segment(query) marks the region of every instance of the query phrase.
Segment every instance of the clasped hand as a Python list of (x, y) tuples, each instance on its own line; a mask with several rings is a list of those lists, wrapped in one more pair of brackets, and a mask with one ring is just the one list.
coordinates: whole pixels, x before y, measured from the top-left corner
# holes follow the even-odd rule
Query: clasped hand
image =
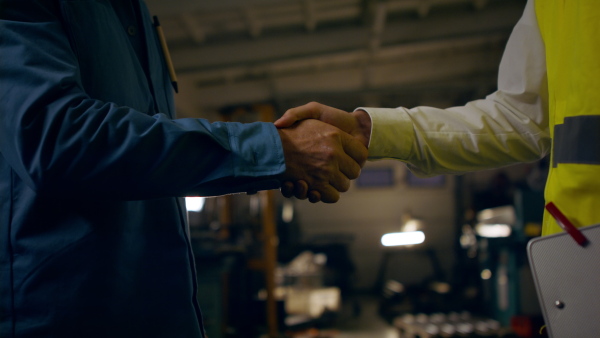
[(366, 112), (358, 111), (350, 113), (314, 102), (308, 104), (288, 110), (275, 124), (278, 129), (282, 141), (287, 170), (283, 177), (281, 190), (283, 195), (287, 197), (295, 196), (300, 199), (307, 199), (314, 203), (321, 201), (328, 203), (333, 203), (339, 201), (340, 193), (348, 190), (350, 186), (350, 180), (355, 179), (360, 175), (360, 171), (367, 158), (371, 124), (370, 118)]

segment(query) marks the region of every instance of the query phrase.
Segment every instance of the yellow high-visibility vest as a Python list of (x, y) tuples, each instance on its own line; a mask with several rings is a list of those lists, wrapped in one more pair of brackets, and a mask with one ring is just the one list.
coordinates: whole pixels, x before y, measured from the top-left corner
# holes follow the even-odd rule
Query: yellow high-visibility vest
[[(553, 202), (575, 226), (580, 227), (600, 223), (600, 0), (537, 0), (535, 5), (538, 23), (545, 46), (548, 82), (549, 123), (552, 140), (551, 166), (545, 192), (546, 202)], [(544, 215), (543, 235), (558, 233), (563, 231), (546, 211)]]

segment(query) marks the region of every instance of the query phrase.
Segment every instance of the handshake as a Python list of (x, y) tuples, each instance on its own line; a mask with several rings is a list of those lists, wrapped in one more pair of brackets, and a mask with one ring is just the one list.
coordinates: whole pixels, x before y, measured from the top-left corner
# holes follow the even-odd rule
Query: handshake
[(288, 110), (282, 117), (275, 122), (282, 142), (286, 165), (286, 171), (283, 175), (281, 191), (286, 198), (294, 196), (300, 199), (308, 198), (311, 203), (321, 202), (332, 203), (339, 201), (340, 192), (346, 192), (350, 187), (350, 180), (357, 178), (368, 156), (367, 148), (371, 131), (371, 121), (369, 115), (364, 111), (360, 110), (350, 113), (314, 102)]

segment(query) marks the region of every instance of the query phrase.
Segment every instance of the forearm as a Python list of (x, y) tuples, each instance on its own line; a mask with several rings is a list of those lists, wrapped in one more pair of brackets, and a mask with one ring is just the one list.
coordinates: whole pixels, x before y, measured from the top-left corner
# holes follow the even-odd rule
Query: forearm
[[(154, 83), (156, 91), (150, 92), (144, 72), (130, 66), (126, 78), (118, 66), (125, 62), (135, 65), (135, 55), (125, 49), (120, 53), (113, 53), (102, 63), (92, 63), (75, 51), (55, 2), (10, 1), (0, 16), (0, 75), (0, 151), (15, 173), (32, 189), (45, 194), (84, 194), (110, 198), (137, 199), (194, 194), (219, 194), (272, 187), (272, 182), (263, 186), (262, 182), (282, 173), (285, 168), (282, 149), (276, 130), (270, 123), (244, 124), (211, 123), (198, 119), (173, 120), (168, 115), (151, 113), (153, 95), (162, 95), (160, 82)], [(108, 29), (105, 33), (118, 38), (120, 33)], [(85, 45), (78, 51), (87, 50)]]
[[(126, 107), (118, 107), (112, 104), (103, 104), (93, 100), (85, 100), (73, 107), (59, 109), (55, 107), (42, 115), (38, 114), (27, 122), (28, 126), (24, 128), (25, 120), (12, 120), (12, 128), (3, 129), (3, 138), (11, 137), (14, 141), (3, 143), (2, 152), (22, 179), (37, 191), (51, 194), (82, 193), (131, 199), (192, 194), (219, 194), (242, 191), (240, 186), (228, 186), (226, 178), (241, 180), (248, 184), (266, 177), (282, 173), (285, 167), (281, 147), (274, 127), (268, 124), (209, 123), (205, 120), (193, 119), (170, 120), (164, 115), (149, 116)], [(222, 190), (218, 191), (212, 181), (219, 181)]]
[(400, 108), (394, 109), (362, 108), (370, 112), (373, 122), (373, 133), (369, 150), (369, 159), (374, 160), (388, 158), (397, 159), (407, 163), (414, 173), (424, 176), (461, 173), (470, 171), (488, 169), (523, 162), (534, 161), (542, 157), (549, 151), (550, 143), (546, 122), (533, 119), (528, 115), (509, 108), (503, 103), (495, 101), (493, 96), (485, 100), (474, 101), (463, 107), (440, 109), (429, 107), (418, 107), (411, 109)]
[(532, 2), (527, 4), (522, 17), (515, 27), (507, 44), (499, 69), (498, 90), (483, 100), (476, 100), (464, 106), (445, 109), (426, 107), (386, 109), (363, 108), (371, 114), (373, 128), (369, 150), (369, 159), (394, 158), (408, 163), (412, 170), (418, 174), (429, 175), (463, 172), (498, 167), (520, 162), (533, 161), (546, 155), (550, 148), (550, 138), (548, 129), (547, 88), (544, 45), (540, 35)]

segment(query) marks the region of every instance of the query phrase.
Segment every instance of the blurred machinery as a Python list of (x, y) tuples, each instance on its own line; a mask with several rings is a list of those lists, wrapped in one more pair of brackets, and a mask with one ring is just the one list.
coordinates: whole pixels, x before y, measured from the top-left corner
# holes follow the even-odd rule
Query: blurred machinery
[(453, 337), (516, 337), (508, 329), (503, 329), (498, 321), (489, 318), (477, 317), (473, 317), (470, 313), (466, 312), (434, 313), (430, 315), (421, 313), (416, 315), (409, 314), (399, 317), (394, 321), (394, 326), (399, 329), (400, 338), (430, 338)]
[[(274, 317), (278, 332), (289, 332), (311, 328), (326, 328), (332, 325), (340, 308), (343, 297), (351, 287), (354, 271), (348, 248), (353, 239), (351, 234), (325, 234), (302, 240), (292, 200), (275, 198), (273, 207), (277, 244), (275, 266), (272, 271), (273, 283), (270, 290), (266, 278), (263, 216), (265, 199), (257, 195), (230, 195), (226, 199), (222, 197), (205, 199), (202, 208), (189, 212), (192, 238), (198, 273), (198, 295), (208, 335), (212, 337), (257, 337), (269, 332), (269, 315)], [(274, 313), (269, 312), (267, 304), (270, 291), (274, 299)]]
[(477, 243), (484, 309), (487, 314), (497, 319), (505, 326), (511, 325), (511, 318), (521, 315), (538, 317), (541, 313), (526, 255), (526, 247), (528, 240), (541, 234), (541, 225), (543, 209), (543, 193), (519, 188), (515, 193), (514, 206), (506, 206), (483, 210), (477, 216), (478, 222), (474, 229), (477, 236)]
[[(457, 250), (458, 262), (452, 279), (438, 273), (415, 285), (405, 285), (394, 280), (380, 280), (380, 288), (382, 295), (380, 313), (399, 329), (400, 337), (412, 338), (417, 337), (544, 337), (540, 332), (543, 322), (525, 251), (528, 240), (540, 235), (543, 206), (543, 192), (524, 188), (515, 189), (511, 204), (488, 208), (473, 214), (472, 222), (463, 225), (459, 238), (460, 245)], [(433, 268), (438, 263), (435, 254), (421, 249), (422, 254), (428, 254)]]

